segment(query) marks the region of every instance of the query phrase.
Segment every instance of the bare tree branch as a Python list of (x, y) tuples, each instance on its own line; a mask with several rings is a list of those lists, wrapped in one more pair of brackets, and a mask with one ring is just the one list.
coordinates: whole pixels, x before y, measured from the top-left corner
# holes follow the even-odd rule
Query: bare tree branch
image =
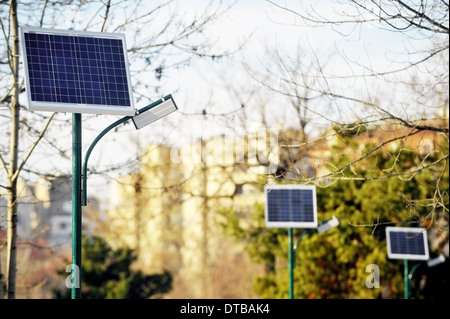
[(104, 16), (102, 25), (100, 29), (100, 32), (103, 32), (108, 18), (109, 12), (111, 5), (111, 0), (108, 0), (107, 3), (103, 3), (105, 4), (105, 14)]
[(22, 162), (15, 172), (13, 176), (11, 176), (11, 180), (16, 180), (18, 177), (22, 169), (25, 165), (29, 158), (32, 154), (34, 150), (44, 136), (52, 120), (56, 114), (57, 113), (52, 113), (50, 117), (48, 119), (40, 133), (37, 137), (35, 141), (30, 148), (28, 152), (22, 161)]

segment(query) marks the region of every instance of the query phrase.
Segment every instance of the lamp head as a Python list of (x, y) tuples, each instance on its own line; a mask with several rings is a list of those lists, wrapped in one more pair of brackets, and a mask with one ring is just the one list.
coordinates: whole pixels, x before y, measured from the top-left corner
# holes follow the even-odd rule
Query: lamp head
[(132, 117), (132, 120), (136, 128), (136, 129), (140, 129), (145, 126), (152, 123), (161, 118), (177, 110), (178, 109), (171, 95), (168, 95), (163, 98), (141, 109), (138, 114)]
[(324, 232), (339, 225), (339, 221), (336, 216), (334, 216), (329, 220), (324, 222), (317, 227), (317, 232), (320, 233)]
[(429, 260), (427, 262), (427, 266), (429, 267), (433, 267), (445, 262), (445, 256), (442, 254), (437, 257)]

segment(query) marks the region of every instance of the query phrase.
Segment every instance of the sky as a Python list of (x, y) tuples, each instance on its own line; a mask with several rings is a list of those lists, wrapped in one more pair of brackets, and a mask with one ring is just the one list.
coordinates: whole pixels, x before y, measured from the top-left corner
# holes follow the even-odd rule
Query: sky
[[(189, 131), (202, 136), (219, 135), (217, 117), (208, 118), (209, 124), (201, 120), (201, 116), (189, 116), (189, 114), (200, 114), (204, 108), (210, 114), (226, 113), (238, 109), (242, 101), (257, 100), (257, 96), (250, 97), (250, 91), (257, 90), (257, 95), (274, 101), (269, 103), (276, 111), (272, 117), (273, 122), (269, 125), (276, 125), (281, 116), (287, 125), (295, 125), (295, 120), (290, 115), (289, 110), (281, 108), (282, 98), (267, 90), (261, 90), (260, 84), (250, 76), (244, 65), (248, 65), (259, 72), (270, 65), (268, 54), (278, 50), (285, 57), (293, 58), (300, 52), (309, 58), (313, 57), (327, 62), (327, 72), (332, 75), (348, 76), (365, 73), (363, 65), (368, 65), (380, 71), (385, 71), (399, 66), (397, 59), (404, 51), (406, 46), (412, 48), (398, 33), (381, 30), (376, 26), (364, 25), (353, 27), (332, 28), (328, 26), (306, 27), (295, 14), (287, 12), (266, 1), (246, 0), (237, 2), (222, 20), (207, 31), (208, 36), (220, 35), (219, 44), (225, 48), (232, 48), (244, 42), (243, 49), (230, 59), (223, 63), (212, 63), (208, 60), (198, 60), (191, 67), (176, 73), (168, 81), (167, 90), (176, 92), (175, 98), (178, 102), (180, 110), (177, 115), (171, 115), (172, 120), (189, 118)], [(299, 3), (306, 8), (313, 8), (325, 16), (332, 17), (345, 8), (336, 5), (336, 1), (323, 0), (319, 1), (273, 1), (273, 3), (284, 4), (294, 9), (299, 8)], [(234, 83), (241, 88), (245, 87), (248, 91), (242, 90), (238, 96), (230, 94), (226, 88)], [(349, 82), (342, 80), (335, 84), (343, 87), (350, 84), (355, 89), (362, 83)], [(214, 102), (208, 104), (210, 95), (214, 95)], [(253, 113), (253, 120), (257, 122), (261, 119)], [(252, 121), (252, 113), (247, 115)]]
[[(277, 125), (281, 119), (285, 125), (295, 125), (296, 121), (282, 97), (267, 89), (263, 89), (258, 81), (252, 78), (246, 69), (245, 64), (263, 74), (264, 67), (270, 65), (267, 53), (277, 50), (286, 56), (294, 57), (299, 51), (319, 59), (328, 59), (329, 72), (342, 75), (348, 75), (362, 71), (357, 64), (370, 65), (382, 70), (395, 66), (393, 60), (405, 48), (405, 41), (398, 33), (388, 32), (369, 26), (360, 26), (351, 30), (344, 26), (343, 29), (334, 30), (329, 27), (312, 27), (302, 23), (296, 14), (288, 12), (267, 1), (255, 0), (240, 0), (219, 20), (207, 28), (203, 36), (217, 39), (216, 49), (229, 49), (243, 45), (242, 49), (232, 56), (216, 61), (209, 59), (193, 59), (189, 66), (168, 72), (162, 83), (161, 96), (172, 94), (179, 110), (141, 130), (137, 131), (130, 125), (109, 133), (96, 146), (89, 161), (89, 167), (101, 170), (109, 166), (127, 162), (138, 155), (138, 148), (143, 148), (147, 143), (164, 141), (165, 143), (180, 144), (192, 142), (199, 137), (207, 138), (223, 134), (229, 134), (242, 132), (239, 127), (230, 129), (233, 124), (240, 125), (238, 119), (241, 114), (241, 104), (256, 108), (258, 103), (264, 102), (271, 113), (269, 125)], [(97, 134), (118, 118), (113, 116), (88, 116), (83, 124), (83, 154)], [(334, 1), (328, 0), (312, 1), (274, 1), (274, 3), (296, 9), (300, 5), (304, 8), (313, 8), (322, 15), (334, 16), (349, 6), (337, 7)], [(44, 147), (30, 160), (30, 164), (51, 169), (60, 165), (58, 158), (49, 158)], [(181, 1), (177, 2), (177, 10), (187, 15), (204, 6), (210, 1), (199, 0), (194, 2)], [(262, 117), (257, 110), (248, 110), (247, 115), (247, 125), (257, 129)], [(92, 175), (88, 181), (89, 190), (104, 189), (104, 177)], [(71, 134), (70, 130), (61, 134), (62, 143), (70, 143)], [(62, 29), (73, 27), (67, 17), (57, 27)], [(127, 43), (131, 43), (132, 35), (128, 35)], [(135, 103), (138, 109), (146, 105)], [(355, 61), (352, 65), (343, 61)], [(65, 118), (70, 119), (71, 115), (66, 113)], [(203, 110), (207, 111), (207, 116), (202, 115)], [(166, 17), (160, 16), (162, 23)], [(225, 117), (219, 114), (232, 114)]]

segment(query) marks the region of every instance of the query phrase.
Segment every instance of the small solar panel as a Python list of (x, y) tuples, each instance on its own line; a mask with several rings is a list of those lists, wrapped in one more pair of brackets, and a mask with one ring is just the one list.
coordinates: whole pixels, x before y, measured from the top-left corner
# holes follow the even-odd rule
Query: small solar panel
[(135, 115), (133, 98), (126, 51), (125, 36), (121, 34), (66, 30), (59, 30), (25, 27), (21, 27), (21, 40), (25, 74), (28, 105), (29, 110), (72, 112), (80, 113)]
[(388, 258), (393, 259), (425, 260), (429, 259), (427, 232), (425, 228), (401, 227), (386, 227), (386, 235), (388, 254)]
[(317, 228), (317, 214), (316, 193), (316, 189), (314, 185), (265, 185), (265, 192), (266, 203), (265, 208), (265, 221), (267, 227), (305, 228)]

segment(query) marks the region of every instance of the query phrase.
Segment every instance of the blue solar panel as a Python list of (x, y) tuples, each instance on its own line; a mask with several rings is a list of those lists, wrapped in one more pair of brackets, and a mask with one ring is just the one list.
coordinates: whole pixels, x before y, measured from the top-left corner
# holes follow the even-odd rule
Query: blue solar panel
[(30, 28), (21, 28), (23, 50), (27, 83), (27, 93), (30, 109), (54, 111), (60, 110), (69, 112), (107, 114), (119, 114), (134, 115), (134, 105), (131, 92), (124, 38), (122, 34), (115, 34), (53, 30)]
[(270, 227), (284, 227), (307, 228), (313, 228), (317, 227), (317, 219), (316, 196), (315, 187), (311, 185), (274, 185), (265, 187), (266, 199), (266, 225)]
[(386, 231), (388, 250), (388, 257), (392, 259), (402, 259), (423, 260), (429, 259), (427, 236), (426, 228), (391, 227), (387, 227)]

